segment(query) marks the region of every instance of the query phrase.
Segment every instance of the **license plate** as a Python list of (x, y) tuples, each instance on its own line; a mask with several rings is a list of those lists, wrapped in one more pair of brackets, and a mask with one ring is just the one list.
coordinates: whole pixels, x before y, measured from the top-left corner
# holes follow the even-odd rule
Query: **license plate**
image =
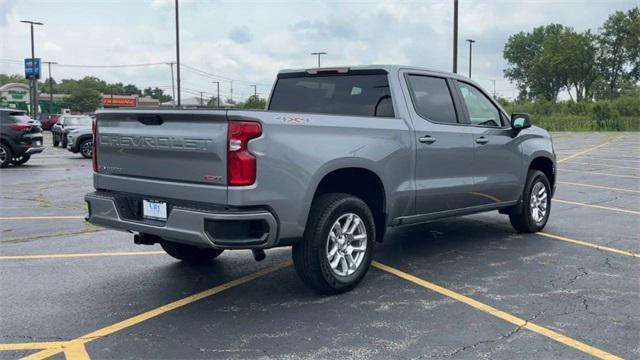
[(167, 219), (167, 206), (166, 202), (157, 201), (149, 200), (143, 200), (143, 217), (150, 219), (166, 221)]

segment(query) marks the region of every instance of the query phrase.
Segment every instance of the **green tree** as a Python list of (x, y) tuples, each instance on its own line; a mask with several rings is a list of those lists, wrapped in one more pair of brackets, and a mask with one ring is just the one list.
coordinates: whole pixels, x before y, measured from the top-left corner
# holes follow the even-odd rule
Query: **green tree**
[(244, 102), (239, 104), (239, 107), (247, 109), (265, 109), (266, 107), (266, 100), (254, 95), (252, 95)]
[(0, 74), (0, 86), (4, 85), (8, 83), (16, 83), (29, 84), (29, 80), (25, 79), (24, 76), (23, 76), (16, 74)]
[(601, 96), (611, 98), (619, 96), (622, 89), (622, 85), (626, 82), (632, 81), (636, 82), (640, 80), (640, 8), (635, 7), (626, 12), (618, 11), (610, 15), (603, 25), (598, 40), (598, 65), (603, 81), (600, 87)]
[[(207, 107), (217, 107), (218, 105), (218, 101), (216, 96), (212, 96), (207, 103)], [(223, 106), (223, 101), (221, 100), (219, 104), (221, 105), (219, 106)]]
[(65, 100), (65, 106), (69, 107), (73, 112), (77, 112), (86, 113), (93, 112), (101, 106), (101, 94), (97, 90), (91, 89), (86, 90), (74, 90)]
[(164, 94), (164, 90), (161, 89), (157, 87), (153, 88), (149, 87), (149, 88), (144, 89), (143, 94), (144, 96), (153, 98), (159, 100), (161, 104), (162, 103), (167, 102), (172, 100), (172, 96)]
[(554, 102), (558, 94), (567, 81), (566, 76), (560, 72), (559, 66), (561, 65), (556, 57), (548, 51), (545, 54), (545, 44), (548, 48), (557, 41), (556, 37), (568, 29), (558, 23), (545, 26), (537, 27), (530, 33), (523, 32), (510, 36), (503, 50), (503, 55), (509, 64), (508, 68), (504, 71), (505, 77), (515, 82), (520, 92), (519, 98), (535, 98), (540, 97)]

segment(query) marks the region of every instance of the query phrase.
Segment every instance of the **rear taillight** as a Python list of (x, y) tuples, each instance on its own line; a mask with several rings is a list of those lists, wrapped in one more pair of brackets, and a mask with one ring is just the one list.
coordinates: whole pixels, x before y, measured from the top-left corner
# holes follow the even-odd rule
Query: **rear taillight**
[(26, 129), (31, 129), (32, 125), (28, 124), (20, 123), (12, 123), (7, 125), (14, 130), (19, 131), (28, 130)]
[(92, 123), (92, 161), (93, 171), (98, 173), (97, 164), (97, 120), (93, 120)]
[(260, 136), (262, 132), (260, 123), (251, 121), (235, 121), (231, 120), (228, 126), (227, 172), (228, 186), (245, 186), (254, 184), (256, 179), (256, 158), (248, 150), (248, 144), (249, 140)]

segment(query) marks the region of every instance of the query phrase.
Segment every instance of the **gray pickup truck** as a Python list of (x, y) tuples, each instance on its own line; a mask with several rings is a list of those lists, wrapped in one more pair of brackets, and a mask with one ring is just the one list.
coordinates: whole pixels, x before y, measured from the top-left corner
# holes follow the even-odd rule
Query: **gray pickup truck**
[(188, 262), (210, 261), (227, 249), (252, 249), (257, 261), (265, 257), (263, 249), (291, 245), (295, 269), (305, 283), (323, 294), (348, 291), (359, 283), (369, 268), (375, 243), (382, 241), (387, 228), (421, 223), (441, 218), (495, 210), (508, 215), (514, 228), (521, 233), (541, 231), (548, 220), (556, 175), (556, 158), (549, 133), (531, 125), (528, 114), (508, 114), (478, 84), (460, 75), (406, 66), (366, 66), (280, 71), (265, 111), (229, 110), (155, 109), (101, 110), (94, 125), (94, 192), (86, 195), (89, 212), (86, 220), (97, 225), (132, 232), (137, 244), (160, 244), (169, 255)]

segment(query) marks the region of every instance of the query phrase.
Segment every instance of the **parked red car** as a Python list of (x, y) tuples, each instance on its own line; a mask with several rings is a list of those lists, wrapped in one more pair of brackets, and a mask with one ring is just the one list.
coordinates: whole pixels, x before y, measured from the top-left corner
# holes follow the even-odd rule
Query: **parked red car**
[(52, 126), (58, 122), (61, 115), (57, 114), (40, 114), (39, 116), (39, 120), (41, 123), (43, 131), (44, 130), (50, 130)]

